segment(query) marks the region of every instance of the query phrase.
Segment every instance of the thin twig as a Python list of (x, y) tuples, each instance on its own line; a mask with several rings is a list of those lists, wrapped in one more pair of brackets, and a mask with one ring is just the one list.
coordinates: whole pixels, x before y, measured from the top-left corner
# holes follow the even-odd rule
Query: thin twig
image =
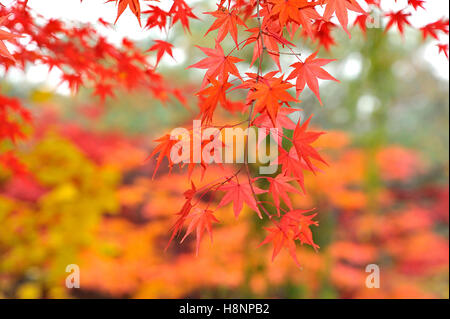
[[(253, 196), (258, 207), (261, 207), (264, 213), (271, 219), (272, 217), (267, 211), (264, 206), (259, 203), (256, 193), (254, 189), (250, 169), (249, 170), (248, 155), (249, 152), (248, 147), (248, 137), (245, 143), (244, 156), (244, 163), (246, 170), (248, 182)], [(262, 72), (262, 64), (264, 53), (265, 48), (262, 35), (262, 30), (260, 12), (260, 0), (257, 0), (257, 18), (259, 26), (259, 35), (261, 38), (261, 44), (263, 48), (262, 53), (259, 58), (259, 64), (258, 68), (256, 81), (258, 82)], [(253, 102), (250, 109), (248, 119), (248, 125), (247, 129), (249, 129), (251, 125), (251, 122), (254, 109), (254, 102)], [(259, 213), (260, 218), (262, 218), (260, 211)], [(257, 46), (259, 43), (257, 40)]]

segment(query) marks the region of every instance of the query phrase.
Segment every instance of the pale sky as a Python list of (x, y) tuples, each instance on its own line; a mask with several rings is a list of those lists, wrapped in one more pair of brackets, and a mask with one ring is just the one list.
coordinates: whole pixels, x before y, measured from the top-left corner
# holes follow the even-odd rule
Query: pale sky
[[(29, 0), (29, 6), (47, 18), (61, 18), (67, 21), (89, 22), (95, 23), (100, 17), (109, 22), (113, 23), (116, 17), (117, 9), (113, 1), (105, 5), (105, 0), (84, 0), (82, 4), (79, 0)], [(124, 36), (136, 40), (159, 38), (163, 36), (157, 31), (145, 31), (140, 28), (134, 15), (127, 9), (119, 20), (116, 26), (112, 29), (98, 25), (99, 32), (105, 35), (112, 42), (118, 44)], [(60, 74), (55, 70), (49, 75), (45, 66), (30, 66), (26, 73), (13, 70), (8, 76), (9, 80), (16, 81), (27, 80), (33, 83), (45, 83), (54, 88), (60, 83)], [(445, 0), (428, 0), (425, 5), (426, 11), (420, 9), (409, 19), (413, 25), (419, 27), (443, 17), (448, 17), (449, 1)], [(448, 60), (444, 55), (437, 53), (436, 41), (431, 41), (423, 48), (422, 58), (431, 65), (434, 72), (440, 77), (449, 80)], [(407, 0), (382, 0), (383, 7), (396, 10), (406, 7)], [(177, 63), (181, 63), (184, 59), (183, 50), (179, 49), (174, 52)], [(167, 10), (173, 2), (169, 0), (161, 0), (162, 7)], [(69, 93), (67, 87), (58, 87), (57, 92), (65, 94)], [(2, 0), (3, 4), (7, 6), (16, 0)], [(442, 38), (442, 43), (448, 43), (448, 36)], [(215, 7), (216, 1), (211, 0), (211, 10)], [(186, 0), (187, 3), (192, 4), (200, 0)], [(202, 14), (193, 9), (197, 15)], [(169, 60), (172, 65), (174, 60)]]

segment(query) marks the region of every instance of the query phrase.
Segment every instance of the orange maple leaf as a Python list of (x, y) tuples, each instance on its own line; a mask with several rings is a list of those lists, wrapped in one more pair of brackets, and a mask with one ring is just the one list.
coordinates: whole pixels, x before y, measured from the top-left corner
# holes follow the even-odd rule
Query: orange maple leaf
[(271, 119), (273, 124), (275, 125), (279, 108), (284, 104), (289, 106), (288, 102), (300, 102), (286, 91), (293, 86), (293, 85), (283, 80), (283, 77), (278, 78), (274, 77), (275, 72), (271, 72), (254, 84), (253, 88), (249, 95), (249, 99), (255, 101), (255, 112), (260, 113), (267, 111), (267, 112)]
[(299, 13), (299, 9), (307, 7), (314, 7), (318, 2), (308, 2), (308, 0), (270, 0), (268, 1), (274, 5), (270, 12), (270, 16), (274, 16), (278, 15), (278, 17), (281, 27), (285, 26), (288, 21), (293, 21), (299, 23), (300, 21)]
[(200, 107), (202, 115), (202, 121), (206, 122), (207, 124), (211, 122), (213, 114), (216, 108), (219, 103), (225, 108), (228, 104), (226, 94), (227, 89), (233, 85), (227, 82), (223, 83), (213, 79), (210, 81), (212, 85), (204, 89), (196, 94), (203, 98), (203, 101), (201, 101)]

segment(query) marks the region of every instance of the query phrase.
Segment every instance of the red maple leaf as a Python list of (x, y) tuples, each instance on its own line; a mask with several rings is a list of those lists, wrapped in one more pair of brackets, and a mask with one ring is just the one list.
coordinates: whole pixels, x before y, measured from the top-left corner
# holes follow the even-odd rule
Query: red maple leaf
[(283, 247), (287, 248), (289, 253), (298, 267), (300, 267), (300, 264), (297, 258), (295, 240), (299, 240), (302, 244), (305, 243), (311, 245), (315, 249), (320, 247), (314, 243), (312, 237), (312, 233), (309, 227), (312, 225), (318, 226), (318, 223), (311, 219), (317, 214), (309, 215), (304, 215), (312, 210), (295, 210), (287, 213), (282, 217), (280, 222), (273, 227), (265, 228), (269, 233), (265, 239), (258, 245), (261, 246), (272, 241), (273, 247), (272, 260), (273, 262)]
[(294, 210), (285, 214), (283, 217), (289, 220), (289, 225), (297, 230), (294, 238), (299, 239), (302, 244), (307, 244), (311, 246), (316, 250), (320, 247), (314, 243), (312, 233), (309, 227), (312, 225), (318, 226), (318, 222), (311, 220), (318, 214), (306, 215), (304, 214), (313, 211), (311, 210)]
[(177, 235), (180, 233), (189, 214), (193, 206), (191, 202), (195, 195), (197, 191), (197, 190), (193, 182), (191, 182), (191, 189), (187, 190), (184, 194), (186, 200), (182, 208), (177, 214), (179, 216), (174, 224), (171, 229), (172, 233), (170, 238), (165, 248), (166, 251), (175, 237)]
[[(330, 47), (336, 44), (332, 34), (332, 30), (337, 27), (334, 23), (321, 20), (316, 20), (313, 24), (313, 28), (314, 40), (317, 40), (319, 49), (322, 45), (326, 51), (330, 51)], [(302, 31), (302, 35), (305, 37), (308, 36), (306, 32)]]
[(437, 44), (438, 50), (439, 48), (439, 53), (444, 53), (444, 54), (447, 58), (448, 60), (449, 58), (449, 44)]
[(103, 103), (105, 100), (107, 96), (112, 97), (116, 96), (114, 94), (113, 87), (111, 84), (103, 83), (97, 83), (94, 88), (94, 92), (93, 94), (100, 97), (100, 99)]
[(242, 183), (230, 181), (225, 185), (221, 186), (218, 190), (227, 192), (226, 193), (220, 202), (218, 206), (219, 207), (226, 205), (231, 202), (233, 202), (233, 206), (235, 217), (237, 218), (242, 210), (244, 201), (251, 209), (256, 211), (259, 217), (262, 218), (261, 214), (259, 210), (258, 205), (254, 196), (253, 195), (252, 188), (256, 195), (268, 192), (253, 185), (246, 183)]
[(61, 78), (61, 83), (62, 83), (66, 82), (71, 92), (73, 92), (75, 95), (79, 90), (80, 86), (82, 86), (83, 82), (82, 76), (79, 74), (70, 74), (64, 73)]
[(147, 21), (145, 27), (146, 28), (150, 29), (156, 26), (161, 30), (165, 28), (167, 24), (167, 22), (168, 12), (165, 11), (156, 6), (150, 5), (149, 4), (149, 9), (145, 11), (142, 12), (142, 14), (147, 15)]
[(288, 183), (296, 179), (286, 176), (282, 174), (278, 174), (275, 178), (267, 177), (267, 179), (270, 183), (269, 192), (272, 196), (274, 201), (275, 207), (277, 208), (278, 216), (280, 216), (280, 209), (281, 201), (282, 199), (291, 211), (293, 209), (291, 201), (288, 195), (288, 192), (296, 193), (300, 194), (301, 192)]
[(447, 19), (440, 19), (432, 23), (430, 23), (419, 29), (423, 32), (422, 33), (423, 39), (425, 39), (429, 36), (437, 40), (439, 40), (438, 32), (441, 32), (447, 35), (449, 34), (449, 20)]
[(141, 25), (141, 18), (140, 20), (141, 13), (141, 9), (139, 0), (109, 0), (106, 2), (110, 2), (115, 1), (117, 5), (118, 2), (118, 10), (116, 19), (114, 23), (116, 23), (128, 6), (138, 20), (140, 27)]
[(259, 247), (272, 241), (273, 246), (272, 263), (283, 247), (285, 247), (288, 249), (289, 253), (298, 267), (300, 267), (300, 264), (297, 258), (296, 253), (296, 248), (294, 236), (294, 232), (283, 225), (277, 225), (277, 227), (265, 227), (265, 230), (269, 232), (265, 239), (260, 243), (258, 247)]
[[(314, 8), (310, 7), (303, 7), (305, 8), (301, 8), (298, 12), (298, 24), (302, 26), (303, 30), (303, 32), (307, 34), (310, 38), (312, 41), (315, 37), (313, 31), (313, 20), (317, 20), (321, 18), (320, 16)], [(291, 34), (296, 31), (296, 28), (293, 28), (293, 30)]]
[(229, 10), (222, 6), (218, 6), (220, 7), (214, 12), (205, 12), (205, 14), (209, 14), (216, 18), (216, 19), (206, 33), (205, 36), (211, 31), (219, 29), (217, 37), (216, 42), (220, 43), (225, 37), (229, 32), (235, 43), (238, 47), (237, 34), (237, 25), (246, 26), (245, 24), (238, 15), (238, 10), (234, 9)]
[[(298, 155), (294, 147), (289, 150), (289, 152), (285, 151), (281, 146), (279, 149), (279, 155), (276, 161), (276, 163), (282, 166), (282, 173), (286, 176), (290, 176), (294, 177), (299, 184), (303, 192), (306, 193), (304, 182), (304, 178), (303, 171), (306, 170), (311, 170), (307, 165), (303, 159), (299, 159)], [(318, 170), (315, 166), (314, 171)]]
[(301, 126), (299, 120), (293, 134), (293, 145), (298, 155), (299, 159), (303, 159), (309, 168), (314, 172), (315, 170), (311, 161), (310, 158), (317, 160), (325, 164), (328, 164), (310, 144), (317, 140), (325, 132), (315, 132), (307, 131), (308, 126), (312, 116), (310, 116)]
[[(16, 35), (6, 31), (2, 30), (0, 30), (0, 55), (13, 61), (16, 62), (15, 58), (14, 58), (8, 50), (4, 42), (2, 41), (10, 41), (16, 38), (22, 37), (20, 35)], [(7, 16), (2, 16), (4, 17), (0, 17), (0, 26), (2, 26), (7, 18)]]
[(387, 32), (395, 23), (397, 26), (399, 31), (403, 36), (404, 30), (404, 26), (407, 25), (411, 25), (409, 21), (408, 22), (408, 17), (411, 16), (411, 13), (407, 13), (403, 12), (403, 9), (396, 12), (392, 11), (387, 13), (385, 17), (389, 17), (389, 20), (385, 28), (385, 32)]
[(185, 30), (190, 31), (189, 22), (189, 18), (196, 19), (198, 18), (193, 14), (192, 9), (188, 6), (184, 0), (173, 0), (173, 4), (169, 11), (169, 15), (173, 16), (172, 17), (172, 24), (173, 26), (176, 22), (180, 21), (182, 25)]
[(210, 236), (212, 242), (212, 223), (219, 223), (219, 220), (213, 215), (213, 211), (205, 209), (196, 208), (191, 214), (192, 219), (188, 227), (184, 236), (181, 241), (182, 243), (186, 239), (188, 235), (192, 233), (195, 229), (196, 235), (196, 255), (198, 255), (200, 243), (203, 236), (205, 229)]
[(350, 33), (347, 28), (348, 24), (348, 10), (349, 10), (363, 14), (367, 14), (360, 6), (356, 0), (326, 0), (326, 5), (323, 17), (325, 20), (329, 21), (333, 14), (335, 13), (338, 20), (344, 30), (350, 37)]
[(424, 5), (425, 1), (423, 0), (408, 0), (408, 5), (412, 6), (416, 11), (419, 7), (425, 10)]
[(319, 86), (318, 79), (329, 80), (340, 82), (332, 76), (326, 71), (321, 67), (335, 60), (333, 59), (314, 59), (317, 55), (318, 51), (312, 54), (303, 62), (298, 62), (291, 65), (294, 69), (288, 77), (287, 80), (297, 78), (296, 82), (297, 98), (303, 90), (306, 84), (314, 92), (316, 96), (319, 100), (320, 104), (322, 104), (319, 91)]
[(179, 141), (175, 139), (169, 134), (167, 134), (162, 137), (154, 141), (160, 143), (153, 151), (146, 160), (149, 160), (158, 153), (160, 153), (159, 154), (156, 165), (154, 170), (153, 177), (154, 178), (158, 169), (164, 158), (165, 157), (167, 157), (169, 163), (169, 167), (172, 168), (173, 164), (170, 155), (171, 150), (173, 146), (174, 145)]
[(202, 87), (204, 87), (210, 80), (218, 78), (219, 82), (227, 82), (230, 73), (240, 78), (241, 77), (235, 63), (243, 61), (242, 59), (235, 57), (229, 55), (225, 56), (222, 48), (218, 43), (215, 49), (206, 48), (197, 46), (202, 52), (208, 56), (208, 57), (188, 67), (189, 68), (194, 68), (207, 69), (203, 82)]
[(367, 19), (371, 17), (368, 15), (358, 15), (353, 24), (353, 26), (358, 25), (364, 35), (366, 36), (367, 28)]
[(173, 55), (172, 50), (173, 46), (172, 44), (162, 40), (154, 40), (155, 44), (147, 50), (150, 52), (153, 51), (157, 51), (157, 57), (156, 66), (158, 65), (161, 59), (165, 53), (169, 54), (173, 59)]

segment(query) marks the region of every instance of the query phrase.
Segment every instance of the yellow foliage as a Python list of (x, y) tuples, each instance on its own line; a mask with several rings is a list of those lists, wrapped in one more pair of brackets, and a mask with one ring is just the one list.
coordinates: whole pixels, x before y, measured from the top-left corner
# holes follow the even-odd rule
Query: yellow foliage
[(51, 133), (33, 146), (31, 151), (22, 153), (22, 159), (33, 173), (37, 181), (44, 186), (46, 191), (36, 202), (14, 201), (0, 196), (0, 222), (1, 226), (0, 237), (0, 273), (7, 273), (9, 283), (0, 283), (0, 291), (6, 290), (1, 286), (14, 285), (14, 281), (27, 277), (28, 269), (36, 269), (34, 276), (37, 283), (26, 282), (16, 290), (17, 298), (36, 298), (40, 296), (38, 291), (47, 290), (57, 297), (66, 296), (65, 292), (56, 288), (62, 286), (67, 273), (65, 271), (67, 265), (77, 263), (79, 250), (93, 242), (93, 233), (104, 214), (113, 214), (118, 211), (119, 205), (116, 189), (120, 179), (120, 173), (111, 167), (100, 166), (91, 161), (76, 147), (71, 142)]

